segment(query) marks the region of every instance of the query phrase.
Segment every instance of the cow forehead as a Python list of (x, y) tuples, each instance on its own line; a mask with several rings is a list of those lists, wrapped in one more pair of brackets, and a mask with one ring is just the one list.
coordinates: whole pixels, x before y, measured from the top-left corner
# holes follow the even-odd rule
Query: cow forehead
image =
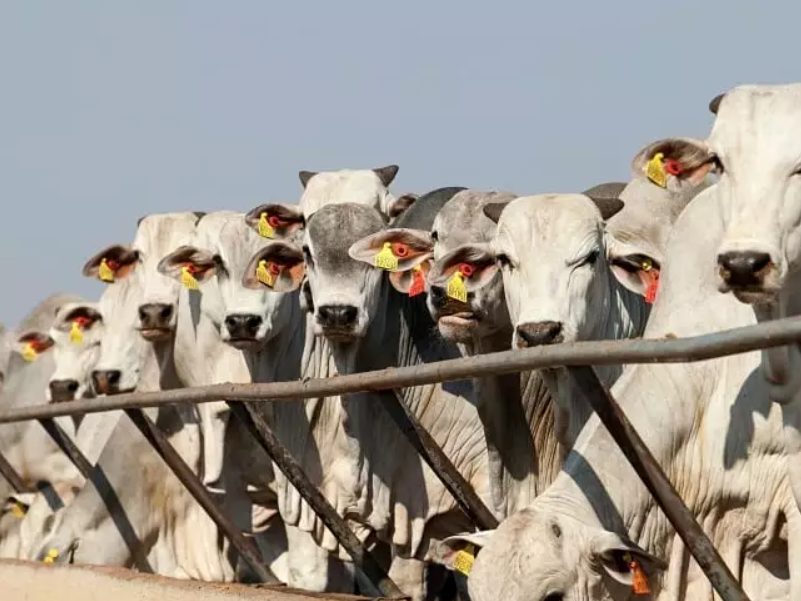
[(516, 246), (536, 246), (572, 248), (599, 232), (602, 222), (600, 213), (591, 200), (581, 194), (556, 194), (521, 197), (511, 202), (502, 213), (498, 225), (497, 239), (503, 240)]
[(801, 149), (801, 83), (777, 86), (741, 86), (727, 93), (720, 107), (709, 141), (713, 149), (735, 159), (739, 155), (760, 156), (772, 161), (786, 159), (796, 161)]
[(247, 223), (243, 213), (231, 211), (221, 211), (206, 215), (197, 224), (197, 241), (200, 248), (220, 255), (228, 268), (237, 267), (244, 268), (249, 262), (253, 254), (267, 242), (257, 234)]
[(341, 170), (340, 171), (320, 172), (310, 179), (301, 197), (299, 204), (303, 208), (304, 216), (308, 218), (324, 206), (331, 204), (353, 203), (370, 206), (378, 209), (382, 209), (382, 200), (387, 193), (387, 189), (373, 170)]
[(306, 235), (310, 245), (314, 250), (316, 260), (321, 267), (338, 268), (346, 262), (352, 262), (348, 254), (348, 250), (353, 243), (367, 236), (375, 233), (385, 228), (385, 223), (378, 211), (370, 207), (351, 203), (345, 204), (329, 205), (316, 212), (308, 222)]
[(194, 231), (195, 224), (198, 218), (194, 213), (188, 212), (177, 213), (155, 214), (144, 217), (139, 224), (133, 246), (147, 257), (153, 256), (158, 260), (165, 254), (178, 247), (189, 242)]
[(483, 213), (483, 207), (488, 203), (512, 201), (517, 195), (504, 192), (489, 192), (470, 190), (465, 190), (454, 195), (442, 208), (436, 218), (432, 229), (437, 231), (439, 242), (452, 247), (460, 244), (490, 241), (496, 230), (496, 224)]

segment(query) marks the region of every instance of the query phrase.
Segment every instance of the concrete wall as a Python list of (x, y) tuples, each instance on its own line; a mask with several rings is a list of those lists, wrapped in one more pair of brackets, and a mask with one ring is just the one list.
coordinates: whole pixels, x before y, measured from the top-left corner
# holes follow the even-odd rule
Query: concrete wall
[(319, 601), (323, 599), (351, 601), (364, 598), (339, 595), (321, 595), (294, 591), (283, 588), (259, 588), (233, 584), (205, 583), (170, 579), (156, 576), (140, 574), (126, 569), (88, 566), (54, 566), (38, 563), (9, 560), (0, 560), (0, 599), (5, 601), (238, 601)]

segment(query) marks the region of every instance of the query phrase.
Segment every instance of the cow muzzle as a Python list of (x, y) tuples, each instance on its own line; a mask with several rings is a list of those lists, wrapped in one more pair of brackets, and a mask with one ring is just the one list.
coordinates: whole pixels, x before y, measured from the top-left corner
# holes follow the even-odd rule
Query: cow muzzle
[(163, 340), (169, 337), (173, 331), (173, 325), (172, 321), (174, 310), (172, 304), (160, 303), (148, 303), (140, 306), (138, 310), (140, 322), (140, 333), (144, 339), (151, 342)]
[(563, 330), (563, 323), (555, 321), (542, 321), (526, 323), (517, 326), (515, 332), (515, 346), (518, 348), (523, 348), (560, 343), (564, 341)]
[(718, 255), (717, 259), (721, 281), (720, 292), (732, 292), (742, 302), (750, 304), (758, 304), (772, 301), (779, 290), (777, 283), (778, 277), (778, 270), (769, 253), (760, 251), (726, 251)]
[(330, 339), (350, 339), (356, 336), (355, 330), (358, 322), (359, 311), (356, 306), (343, 304), (330, 304), (328, 305), (321, 305), (317, 310), (317, 322), (322, 328), (323, 335)]
[(49, 384), (51, 403), (59, 403), (73, 401), (79, 388), (79, 384), (78, 381), (70, 379), (51, 380)]
[(92, 380), (94, 389), (97, 394), (111, 395), (120, 393), (121, 370), (97, 370), (92, 373)]
[(250, 348), (260, 343), (258, 336), (263, 323), (262, 317), (254, 314), (231, 314), (225, 317), (224, 323), (228, 334), (226, 342), (238, 349), (243, 350)]

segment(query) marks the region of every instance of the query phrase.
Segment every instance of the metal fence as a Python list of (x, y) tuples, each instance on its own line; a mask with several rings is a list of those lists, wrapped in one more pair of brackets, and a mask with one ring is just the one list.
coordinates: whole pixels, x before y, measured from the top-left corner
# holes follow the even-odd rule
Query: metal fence
[[(0, 411), (0, 424), (38, 420), (85, 478), (92, 480), (116, 520), (117, 527), (130, 545), (135, 545), (135, 532), (122, 513), (119, 499), (103, 477), (56, 424), (55, 417), (124, 409), (126, 414), (263, 582), (278, 581), (262, 560), (254, 544), (228, 519), (198, 478), (142, 409), (182, 403), (196, 404), (224, 400), (246, 428), (352, 558), (362, 589), (386, 598), (404, 598), (403, 593), (354, 534), (345, 521), (306, 476), (300, 464), (286, 450), (256, 407), (259, 402), (287, 402), (364, 391), (393, 391), (379, 400), (402, 432), (443, 483), (476, 528), (485, 529), (497, 527), (497, 520), (425, 429), (403, 403), (401, 389), (420, 385), (543, 368), (566, 366), (586, 401), (594, 409), (721, 597), (727, 601), (748, 601), (745, 593), (612, 396), (605, 389), (590, 366), (697, 361), (801, 342), (801, 317), (787, 319), (690, 338), (645, 339), (567, 343), (328, 378), (258, 384), (226, 384), (148, 393), (133, 393), (67, 403), (32, 406)], [(0, 454), (0, 473), (17, 492), (24, 492), (25, 484), (9, 462)]]

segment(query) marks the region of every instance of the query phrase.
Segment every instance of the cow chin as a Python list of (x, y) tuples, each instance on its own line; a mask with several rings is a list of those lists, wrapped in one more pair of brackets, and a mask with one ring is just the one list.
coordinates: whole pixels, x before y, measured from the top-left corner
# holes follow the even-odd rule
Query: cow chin
[(256, 351), (263, 345), (263, 341), (255, 338), (239, 338), (235, 339), (229, 339), (225, 341), (229, 345), (234, 348), (241, 351)]

